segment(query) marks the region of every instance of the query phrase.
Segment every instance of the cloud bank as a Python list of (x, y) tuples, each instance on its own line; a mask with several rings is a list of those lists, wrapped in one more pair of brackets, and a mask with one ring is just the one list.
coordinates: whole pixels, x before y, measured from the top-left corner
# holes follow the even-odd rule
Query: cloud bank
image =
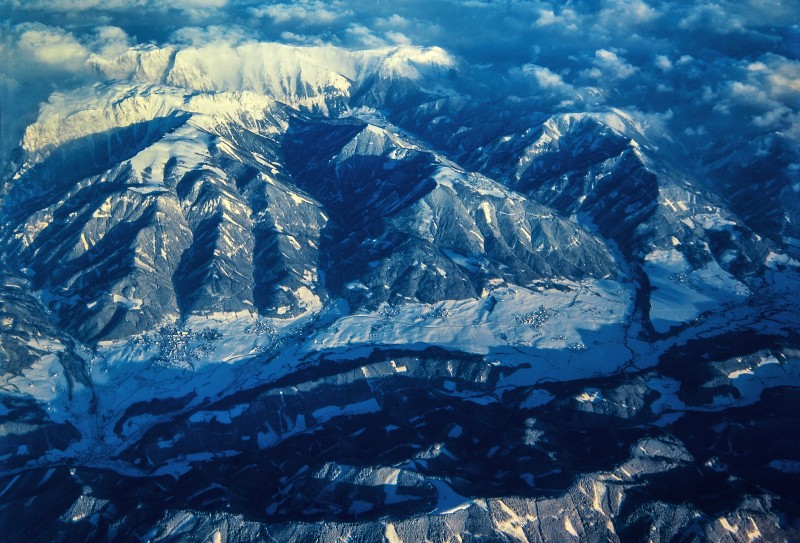
[(274, 42), (298, 45), (330, 44), (350, 50), (409, 44), (440, 47), (458, 59), (464, 90), (475, 99), (496, 100), (512, 95), (526, 99), (543, 111), (618, 107), (660, 119), (689, 148), (698, 142), (743, 140), (775, 131), (800, 142), (800, 0), (718, 0), (687, 2), (656, 0), (575, 0), (567, 3), (538, 0), (405, 1), (399, 2), (301, 0), (292, 2), (266, 2), (255, 0), (35, 0), (0, 0), (0, 110), (0, 160), (5, 160), (19, 140), (22, 128), (35, 118), (38, 107), (52, 92), (62, 92), (107, 78), (95, 69), (97, 59), (111, 59), (141, 45), (185, 47), (218, 44), (225, 47), (258, 42)]

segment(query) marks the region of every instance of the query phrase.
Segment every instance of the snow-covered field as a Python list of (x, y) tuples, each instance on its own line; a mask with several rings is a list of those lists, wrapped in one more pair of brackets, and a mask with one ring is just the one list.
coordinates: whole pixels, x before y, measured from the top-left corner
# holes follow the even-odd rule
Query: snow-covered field
[[(556, 381), (570, 381), (653, 367), (664, 348), (716, 330), (714, 314), (701, 322), (691, 322), (699, 313), (727, 304), (716, 316), (727, 323), (746, 317), (746, 289), (726, 275), (706, 269), (690, 273), (680, 255), (666, 254), (649, 258), (647, 270), (655, 287), (653, 305), (660, 332), (675, 324), (691, 324), (682, 334), (652, 345), (637, 337), (641, 329), (633, 315), (635, 294), (631, 283), (608, 280), (556, 283), (547, 288), (497, 287), (482, 298), (426, 304), (381, 307), (375, 312), (351, 314), (344, 303), (332, 303), (319, 313), (308, 313), (294, 319), (262, 319), (247, 312), (194, 316), (185, 322), (119, 342), (102, 344), (90, 360), (93, 390), (76, 383), (71, 393), (56, 354), (64, 346), (52, 344), (52, 352), (23, 375), (6, 380), (4, 385), (40, 402), (54, 422), (71, 422), (84, 437), (64, 451), (53, 449), (45, 456), (31, 461), (31, 467), (70, 459), (135, 475), (139, 468), (112, 459), (154, 425), (186, 412), (191, 423), (233, 424), (248, 408), (247, 401), (223, 410), (201, 407), (235, 392), (274, 382), (324, 357), (326, 364), (344, 363), (368, 355), (376, 348), (421, 351), (431, 346), (483, 356), (487, 364), (515, 369), (503, 374), (492, 395), (474, 396), (443, 383), (448, 393), (482, 404), (500, 401), (505, 391)], [(760, 364), (732, 371), (728, 376), (741, 397), (720, 396), (703, 409), (714, 410), (756, 402), (765, 388), (800, 383), (800, 370), (796, 363), (782, 364), (766, 358)], [(358, 399), (349, 404), (322, 406), (279, 431), (268, 427), (258, 435), (258, 445), (265, 449), (320, 422), (346, 415), (372, 413), (382, 408), (374, 399)], [(652, 377), (646, 384), (662, 396), (652, 407), (654, 413), (663, 414), (662, 423), (671, 422), (688, 408), (677, 396), (679, 383), (665, 377)], [(172, 398), (185, 398), (177, 412), (125, 414), (130, 405)], [(363, 369), (363, 378), (384, 370), (401, 377), (414, 370), (394, 362)], [(522, 405), (531, 408), (549, 402), (554, 396), (536, 387)], [(188, 457), (159, 470), (178, 476), (202, 458)], [(466, 504), (438, 486), (442, 512)], [(599, 391), (588, 389), (577, 401), (604, 401)], [(798, 283), (790, 281), (772, 286), (790, 290)], [(658, 313), (669, 304), (681, 313)], [(687, 274), (686, 281), (675, 281), (675, 274)], [(238, 454), (234, 449), (218, 454)], [(121, 430), (114, 425), (125, 419)]]
[(722, 305), (742, 302), (751, 295), (750, 289), (713, 261), (703, 268), (693, 270), (680, 252), (673, 250), (656, 250), (646, 256), (644, 269), (648, 276), (652, 287), (650, 317), (653, 326), (657, 332), (664, 333), (673, 327), (689, 323), (706, 311), (718, 309)]

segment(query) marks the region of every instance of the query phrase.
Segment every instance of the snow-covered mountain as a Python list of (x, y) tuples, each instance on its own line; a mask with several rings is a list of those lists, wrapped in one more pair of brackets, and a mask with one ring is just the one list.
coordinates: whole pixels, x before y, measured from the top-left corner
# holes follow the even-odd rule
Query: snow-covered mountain
[(455, 59), (441, 48), (395, 47), (361, 51), (251, 43), (237, 46), (134, 48), (115, 59), (92, 58), (105, 83), (52, 95), (26, 133), (3, 186), (0, 276), (0, 429), (0, 513), (9, 541), (217, 541), (288, 540), (442, 541), (651, 540), (790, 540), (798, 521), (795, 392), (800, 383), (798, 356), (797, 152), (778, 134), (737, 149), (709, 150), (693, 162), (677, 138), (636, 111), (613, 109), (542, 112), (523, 99), (484, 103), (470, 96)]

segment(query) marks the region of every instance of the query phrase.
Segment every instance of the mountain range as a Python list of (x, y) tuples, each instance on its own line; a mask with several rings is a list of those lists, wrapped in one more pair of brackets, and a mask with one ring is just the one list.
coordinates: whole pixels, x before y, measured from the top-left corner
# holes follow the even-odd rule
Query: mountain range
[(252, 43), (238, 46), (134, 47), (115, 59), (90, 60), (103, 82), (49, 97), (3, 174), (0, 243), (0, 515), (8, 541), (553, 541), (790, 541), (800, 530), (798, 427), (800, 260), (797, 147), (779, 132), (739, 145), (693, 149), (639, 111), (576, 105), (573, 111), (544, 112), (526, 97), (482, 100), (456, 59), (440, 48), (402, 46), (363, 50)]

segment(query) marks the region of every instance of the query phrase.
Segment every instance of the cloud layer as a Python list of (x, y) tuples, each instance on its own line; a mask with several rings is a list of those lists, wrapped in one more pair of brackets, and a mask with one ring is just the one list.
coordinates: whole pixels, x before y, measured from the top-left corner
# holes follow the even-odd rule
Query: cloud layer
[(718, 0), (687, 2), (656, 0), (575, 0), (567, 3), (536, 0), (405, 1), (399, 2), (299, 0), (287, 3), (249, 0), (1, 0), (0, 53), (0, 159), (7, 157), (23, 126), (34, 117), (39, 103), (54, 91), (64, 91), (100, 79), (89, 58), (113, 58), (136, 44), (185, 46), (213, 43), (232, 45), (253, 42), (280, 42), (300, 45), (327, 44), (354, 49), (403, 44), (439, 46), (460, 59), (462, 78), (472, 97), (489, 100), (514, 95), (526, 98), (544, 111), (612, 107), (626, 108), (663, 119), (672, 133), (686, 139), (686, 146), (713, 138), (728, 139), (778, 131), (800, 142), (800, 0)]

